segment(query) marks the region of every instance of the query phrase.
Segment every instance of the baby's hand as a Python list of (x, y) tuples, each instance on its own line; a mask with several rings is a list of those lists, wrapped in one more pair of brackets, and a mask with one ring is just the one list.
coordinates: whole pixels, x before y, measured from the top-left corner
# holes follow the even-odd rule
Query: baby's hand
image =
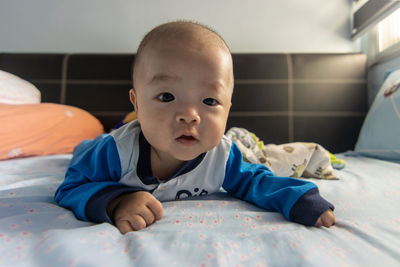
[(156, 220), (160, 220), (163, 215), (163, 208), (161, 203), (151, 194), (147, 192), (143, 191), (136, 192), (124, 195), (121, 196), (112, 201), (109, 205), (108, 213), (114, 215), (114, 221), (116, 226), (122, 234), (132, 231), (140, 230), (155, 222)]
[(330, 209), (328, 209), (320, 216), (315, 224), (316, 227), (325, 226), (325, 227), (329, 227), (335, 224), (335, 217), (333, 211)]

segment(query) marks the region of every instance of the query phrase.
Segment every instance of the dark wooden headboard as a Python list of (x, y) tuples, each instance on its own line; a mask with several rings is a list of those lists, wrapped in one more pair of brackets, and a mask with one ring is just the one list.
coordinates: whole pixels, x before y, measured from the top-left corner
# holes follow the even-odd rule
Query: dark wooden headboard
[[(366, 70), (366, 55), (358, 53), (348, 54), (233, 54), (235, 82), (232, 108), (228, 122), (227, 129), (234, 126), (243, 127), (255, 133), (267, 144), (272, 143), (278, 144), (297, 141), (316, 142), (333, 152), (341, 152), (353, 149), (367, 109)], [(100, 119), (107, 130), (119, 122), (127, 112), (132, 110), (128, 95), (131, 85), (130, 74), (131, 64), (134, 58), (134, 54), (36, 54), (0, 53), (0, 69), (14, 74), (35, 84), (42, 92), (42, 102), (51, 102), (77, 106), (90, 112)]]

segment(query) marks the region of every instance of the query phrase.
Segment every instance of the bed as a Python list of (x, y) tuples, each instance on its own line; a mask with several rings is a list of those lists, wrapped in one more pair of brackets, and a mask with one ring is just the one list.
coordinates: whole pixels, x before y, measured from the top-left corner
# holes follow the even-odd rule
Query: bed
[[(330, 228), (309, 227), (289, 222), (281, 214), (265, 211), (251, 204), (230, 197), (223, 192), (207, 196), (163, 203), (164, 218), (143, 230), (121, 235), (118, 229), (109, 224), (96, 224), (77, 220), (72, 212), (56, 205), (53, 198), (55, 191), (63, 179), (74, 146), (83, 139), (92, 138), (118, 124), (132, 109), (128, 100), (130, 63), (135, 55), (49, 54), (4, 54), (0, 55), (0, 70), (17, 76), (8, 76), (7, 82), (0, 83), (0, 98), (5, 84), (24, 88), (19, 99), (15, 93), (11, 97), (20, 104), (0, 104), (0, 117), (6, 130), (1, 130), (0, 163), (0, 266), (399, 266), (400, 262), (400, 134), (400, 91), (396, 85), (400, 80), (400, 71), (393, 71), (386, 80), (371, 107), (367, 107), (366, 72), (366, 57), (362, 54), (234, 54), (235, 89), (232, 108), (227, 128), (242, 127), (254, 133), (267, 144), (280, 144), (296, 142), (316, 142), (346, 162), (344, 169), (333, 171), (338, 180), (308, 179), (319, 186), (321, 194), (335, 205), (336, 225)], [(14, 133), (19, 130), (24, 125), (23, 138)], [(26, 91), (35, 92), (26, 97)], [(11, 79), (24, 79), (16, 83)]]

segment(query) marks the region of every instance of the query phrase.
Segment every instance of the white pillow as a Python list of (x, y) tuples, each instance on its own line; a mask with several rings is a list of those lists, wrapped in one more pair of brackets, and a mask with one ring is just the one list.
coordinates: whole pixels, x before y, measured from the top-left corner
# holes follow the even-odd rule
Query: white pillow
[(391, 73), (384, 82), (375, 99), (367, 115), (362, 127), (355, 149), (355, 151), (362, 155), (388, 160), (400, 162), (400, 70), (396, 70)]
[(22, 79), (10, 73), (0, 70), (0, 103), (9, 104), (37, 104), (41, 102), (41, 96), (40, 92), (34, 85), (29, 82)]

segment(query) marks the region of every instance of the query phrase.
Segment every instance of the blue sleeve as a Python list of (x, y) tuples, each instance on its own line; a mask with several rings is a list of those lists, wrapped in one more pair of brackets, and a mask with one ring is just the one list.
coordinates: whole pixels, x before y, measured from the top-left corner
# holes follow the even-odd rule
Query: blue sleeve
[(228, 193), (236, 197), (252, 203), (269, 211), (276, 211), (281, 213), (288, 219), (306, 225), (314, 225), (319, 216), (329, 208), (333, 208), (333, 206), (319, 195), (317, 186), (313, 183), (299, 179), (287, 177), (276, 177), (266, 166), (258, 164), (251, 164), (243, 161), (241, 152), (233, 142), (226, 168), (226, 173), (224, 182), (222, 186)]
[[(119, 155), (114, 138), (110, 135), (104, 134), (93, 140), (85, 140), (75, 148), (73, 157), (67, 170), (65, 175), (65, 179), (55, 193), (55, 201), (61, 206), (72, 210), (78, 219), (85, 220), (94, 220), (87, 217), (87, 213), (93, 214), (93, 212), (87, 209), (88, 202), (96, 195), (108, 188), (119, 192), (126, 191), (126, 187), (118, 182), (121, 175), (121, 167)], [(91, 208), (96, 208), (98, 212), (105, 213), (105, 208), (108, 202), (101, 203), (97, 202), (98, 206)], [(104, 201), (111, 201), (109, 198)], [(117, 195), (113, 194), (114, 198)]]

